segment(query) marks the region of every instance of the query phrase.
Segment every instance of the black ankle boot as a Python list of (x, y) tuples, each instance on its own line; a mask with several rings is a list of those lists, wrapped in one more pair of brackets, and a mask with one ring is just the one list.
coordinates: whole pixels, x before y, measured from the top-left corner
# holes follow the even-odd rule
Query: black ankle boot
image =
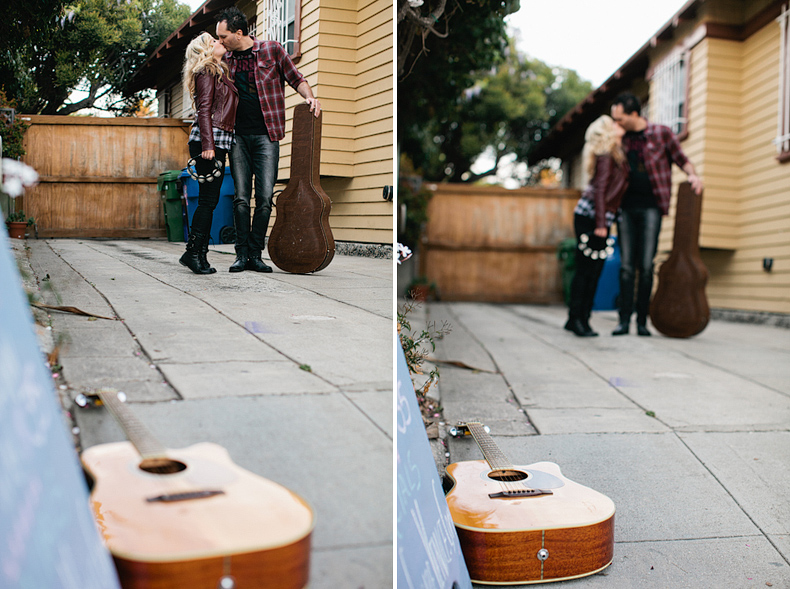
[(576, 335), (580, 337), (592, 337), (599, 334), (585, 328), (581, 320), (577, 318), (569, 318), (564, 327), (566, 330), (570, 331)]
[(237, 246), (236, 251), (236, 259), (229, 269), (229, 272), (241, 272), (245, 270), (248, 260), (248, 252), (246, 246)]
[(208, 271), (205, 273), (216, 273), (216, 268), (211, 267), (207, 259), (207, 255), (209, 247), (208, 244), (208, 240), (205, 240), (201, 247), (198, 255), (200, 264), (202, 269)]
[(645, 323), (637, 323), (637, 334), (640, 336), (651, 336), (651, 333), (647, 328)]
[(612, 333), (613, 336), (616, 336), (628, 334), (629, 330), (629, 321), (621, 321)]
[(583, 318), (585, 319), (581, 319), (581, 322), (583, 327), (588, 333), (588, 337), (592, 337), (600, 335), (599, 334), (593, 330), (589, 324), (589, 318)]
[(190, 235), (186, 246), (186, 250), (179, 260), (182, 265), (186, 266), (193, 272), (197, 274), (209, 274), (212, 272), (204, 268), (201, 264), (200, 259), (201, 249), (204, 242), (207, 242), (207, 235), (193, 231)]
[(259, 272), (268, 273), (272, 273), (272, 268), (266, 264), (262, 261), (260, 253), (252, 253), (249, 258), (244, 269)]

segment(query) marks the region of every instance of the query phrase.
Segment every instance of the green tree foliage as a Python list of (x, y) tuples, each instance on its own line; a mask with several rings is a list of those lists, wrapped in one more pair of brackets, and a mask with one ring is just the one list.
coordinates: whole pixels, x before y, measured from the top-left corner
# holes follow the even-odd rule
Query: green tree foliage
[[(140, 95), (126, 91), (126, 85), (151, 52), (190, 15), (189, 7), (174, 0), (77, 0), (70, 4), (53, 0), (12, 0), (12, 22), (6, 21), (2, 27), (17, 30), (14, 34), (4, 36), (0, 49), (7, 59), (0, 63), (0, 83), (17, 102), (23, 112), (43, 114), (68, 114), (87, 108), (96, 107), (102, 97), (108, 101), (107, 109), (122, 115), (139, 103)], [(73, 104), (68, 104), (69, 97), (75, 89), (86, 91), (87, 97)]]
[[(399, 85), (399, 124), (401, 148), (429, 181), (471, 182), (496, 172), (497, 165), (505, 158), (526, 161), (531, 149), (557, 121), (592, 90), (591, 83), (581, 80), (575, 71), (549, 65), (518, 53), (513, 42), (502, 51), (499, 61), (493, 69), (460, 73), (442, 94), (423, 91), (420, 87), (434, 88), (433, 76), (441, 75), (432, 69), (433, 57), (417, 63), (407, 91)], [(493, 163), (489, 169), (475, 175), (469, 170), (477, 157), (484, 153)], [(410, 111), (403, 107), (402, 102), (412, 102), (412, 90), (416, 99)]]
[[(412, 159), (416, 167), (424, 172), (431, 161), (433, 169), (438, 168), (439, 148), (443, 138), (439, 133), (441, 122), (457, 121), (456, 109), (463, 91), (473, 85), (478, 72), (489, 70), (503, 58), (507, 43), (504, 16), (518, 9), (518, 2), (458, 0), (456, 12), (448, 19), (443, 20), (443, 37), (424, 31), (413, 34), (409, 44), (409, 33), (414, 27), (405, 19), (398, 22), (398, 59), (404, 70), (398, 81), (398, 129), (400, 149)], [(427, 3), (436, 4), (438, 0)], [(399, 5), (406, 0), (399, 0)]]
[(0, 137), (2, 140), (2, 156), (6, 158), (17, 159), (21, 158), (26, 153), (23, 147), (24, 134), (29, 126), (20, 116), (14, 116), (12, 121), (10, 114), (5, 109), (12, 109), (16, 110), (17, 106), (15, 102), (7, 98), (6, 93), (0, 90), (0, 108), (5, 110), (0, 111)]

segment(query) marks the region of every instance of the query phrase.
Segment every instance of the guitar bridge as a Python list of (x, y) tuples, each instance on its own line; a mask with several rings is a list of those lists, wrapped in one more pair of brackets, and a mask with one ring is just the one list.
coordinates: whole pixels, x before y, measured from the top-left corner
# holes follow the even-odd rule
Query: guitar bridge
[(504, 498), (523, 497), (527, 497), (553, 494), (553, 491), (546, 489), (528, 489), (523, 489), (502, 491), (495, 493), (488, 494), (490, 498)]
[(173, 502), (196, 499), (205, 498), (225, 493), (221, 490), (203, 490), (201, 491), (183, 492), (179, 493), (165, 494), (154, 497), (147, 498), (146, 502)]

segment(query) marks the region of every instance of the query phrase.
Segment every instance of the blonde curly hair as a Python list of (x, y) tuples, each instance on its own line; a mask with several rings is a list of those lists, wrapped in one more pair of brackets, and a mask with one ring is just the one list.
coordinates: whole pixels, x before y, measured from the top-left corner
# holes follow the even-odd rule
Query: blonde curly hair
[(625, 158), (622, 148), (615, 133), (615, 122), (609, 115), (602, 115), (591, 124), (586, 131), (582, 159), (584, 169), (590, 179), (594, 175), (596, 156), (610, 154), (617, 163), (622, 163)]
[(209, 32), (203, 32), (192, 40), (186, 48), (183, 70), (183, 82), (184, 90), (191, 96), (193, 110), (195, 106), (195, 77), (199, 74), (204, 72), (219, 76), (223, 74), (229, 75), (229, 70), (227, 64), (223, 62), (219, 63), (213, 59), (214, 38)]

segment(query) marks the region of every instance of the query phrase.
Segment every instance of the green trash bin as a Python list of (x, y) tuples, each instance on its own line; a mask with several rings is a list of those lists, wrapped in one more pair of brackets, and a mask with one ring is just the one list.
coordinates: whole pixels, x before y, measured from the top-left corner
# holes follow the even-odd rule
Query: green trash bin
[(182, 170), (169, 170), (160, 174), (158, 178), (157, 184), (163, 206), (166, 226), (167, 238), (169, 242), (184, 242), (184, 236), (183, 205), (179, 188), (180, 182), (179, 177)]
[(575, 253), (577, 240), (574, 238), (566, 238), (561, 241), (558, 248), (557, 256), (561, 263), (562, 281), (565, 304), (570, 306), (570, 293), (571, 285), (575, 272)]

